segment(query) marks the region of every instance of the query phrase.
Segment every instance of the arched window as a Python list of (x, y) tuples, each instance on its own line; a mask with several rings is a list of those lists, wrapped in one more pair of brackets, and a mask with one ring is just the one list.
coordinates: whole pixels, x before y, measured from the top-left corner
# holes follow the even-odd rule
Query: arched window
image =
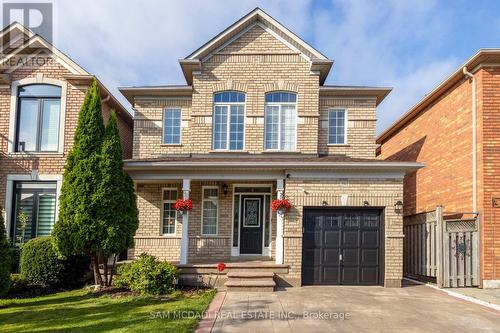
[(296, 103), (296, 94), (289, 92), (271, 92), (266, 94), (265, 99), (265, 150), (285, 150), (292, 151), (296, 149), (296, 128), (297, 124)]
[(213, 133), (213, 150), (242, 150), (244, 147), (244, 118), (245, 94), (240, 92), (230, 91), (214, 93)]
[(31, 84), (18, 87), (18, 94), (16, 136), (16, 151), (43, 152), (54, 152), (58, 150), (59, 140), (59, 129), (61, 101), (61, 86), (42, 84)]

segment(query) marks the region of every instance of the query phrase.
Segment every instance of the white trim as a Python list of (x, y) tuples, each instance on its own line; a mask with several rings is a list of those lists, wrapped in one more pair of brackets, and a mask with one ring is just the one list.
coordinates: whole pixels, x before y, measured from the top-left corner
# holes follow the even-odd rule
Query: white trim
[(235, 24), (229, 29), (215, 38), (204, 46), (200, 48), (188, 57), (187, 59), (197, 59), (199, 55), (218, 43), (224, 37), (256, 17), (260, 16), (281, 31), (288, 37), (296, 42), (314, 55), (319, 59), (326, 59), (326, 57), (320, 53), (308, 44), (302, 40), (270, 16), (260, 9), (256, 9), (250, 13), (243, 19)]
[[(188, 234), (189, 212), (187, 212), (182, 215), (182, 225), (181, 241), (180, 258), (180, 264), (187, 264), (188, 255), (189, 239)], [(183, 200), (189, 199), (190, 195), (191, 187), (191, 179), (184, 178), (182, 184), (182, 194)]]
[(466, 301), (483, 306), (499, 311), (500, 311), (500, 305), (488, 302), (469, 296), (461, 294), (457, 292), (455, 292), (450, 289), (443, 289), (431, 284), (422, 282), (420, 281), (405, 277), (403, 279), (410, 281), (419, 285), (423, 285), (445, 293), (453, 297)]
[[(275, 264), (283, 264), (284, 260), (284, 215), (276, 211), (277, 221), (276, 241), (275, 260)], [(276, 179), (276, 185), (277, 199), (284, 199), (284, 179)]]
[[(241, 91), (237, 90), (223, 90), (212, 93), (212, 101), (215, 94), (226, 92), (235, 92), (243, 94), (245, 98), (245, 102), (213, 102), (212, 119), (212, 150), (219, 152), (219, 151), (223, 152), (225, 151), (234, 152), (245, 151), (246, 142), (245, 138), (246, 132), (246, 102), (247, 96), (246, 92)], [(230, 137), (231, 136), (230, 127), (231, 105), (243, 106), (243, 144), (242, 149), (230, 149)], [(227, 107), (226, 142), (226, 149), (216, 149), (214, 146), (215, 142), (214, 138), (215, 130), (215, 107), (217, 106)]]
[[(219, 199), (220, 191), (219, 186), (202, 186), (201, 197), (201, 230), (200, 234), (203, 236), (218, 236), (219, 215), (220, 211)], [(216, 232), (213, 234), (207, 234), (203, 233), (203, 225), (204, 205), (204, 201), (209, 201), (216, 202), (217, 209), (216, 222)], [(217, 189), (217, 199), (205, 199), (204, 196), (204, 190), (206, 189)]]
[[(327, 144), (330, 146), (344, 146), (349, 144), (347, 135), (348, 133), (348, 111), (346, 107), (332, 107), (328, 109), (327, 118), (327, 127), (328, 133)], [(342, 143), (331, 143), (330, 140), (330, 113), (335, 111), (344, 111), (344, 142)]]
[(25, 78), (11, 83), (10, 111), (9, 118), (8, 153), (16, 153), (16, 150), (14, 146), (16, 141), (16, 128), (18, 97), (18, 87), (30, 84), (46, 84), (55, 85), (61, 87), (60, 108), (58, 147), (58, 151), (53, 153), (47, 152), (21, 152), (32, 155), (42, 154), (46, 155), (53, 154), (60, 154), (64, 153), (65, 124), (66, 116), (67, 92), (67, 81), (64, 81), (52, 78), (45, 77), (42, 73), (34, 77)]
[(174, 187), (163, 187), (161, 190), (161, 201), (162, 203), (160, 215), (160, 230), (159, 235), (169, 237), (173, 237), (177, 236), (177, 224), (178, 214), (176, 210), (175, 212), (174, 225), (174, 232), (172, 233), (164, 233), (163, 231), (164, 215), (164, 204), (167, 203), (175, 203), (176, 200), (164, 200), (164, 191), (172, 191), (172, 190), (176, 192), (176, 197), (178, 197), (178, 188)]
[[(161, 123), (162, 129), (162, 137), (161, 139), (162, 145), (169, 146), (177, 146), (182, 145), (182, 130), (183, 126), (182, 121), (182, 108), (180, 107), (165, 107), (163, 110), (162, 115), (162, 119)], [(166, 143), (164, 142), (165, 128), (165, 114), (167, 110), (179, 110), (180, 114), (180, 123), (179, 130), (180, 128), (179, 137), (179, 142), (177, 143)]]
[(6, 178), (5, 206), (5, 214), (4, 218), (6, 229), (7, 234), (10, 235), (11, 221), (13, 201), (14, 189), (14, 182), (21, 181), (56, 181), (56, 199), (55, 224), (58, 220), (59, 206), (59, 199), (61, 191), (63, 176), (58, 174), (43, 174), (39, 175), (37, 172), (33, 172), (30, 174), (8, 174)]
[[(296, 102), (264, 102), (264, 135), (263, 150), (266, 152), (274, 152), (272, 151), (281, 152), (296, 152), (297, 148), (299, 118), (298, 113), (298, 99), (299, 97), (297, 92), (284, 90), (273, 90), (265, 93), (265, 96), (270, 93), (279, 92), (283, 92), (290, 93), (294, 94), (296, 98)], [(295, 106), (295, 140), (293, 148), (288, 150), (280, 149), (281, 141), (281, 124), (282, 106)], [(266, 133), (267, 113), (266, 106), (278, 106), (279, 117), (278, 136), (278, 149), (266, 149)]]

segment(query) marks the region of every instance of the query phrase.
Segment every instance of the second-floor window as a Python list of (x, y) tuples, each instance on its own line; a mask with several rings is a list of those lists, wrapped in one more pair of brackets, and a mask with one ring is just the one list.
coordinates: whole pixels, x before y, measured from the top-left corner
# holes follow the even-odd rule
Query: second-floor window
[(275, 150), (294, 151), (296, 146), (296, 126), (297, 122), (296, 105), (296, 94), (287, 92), (272, 92), (265, 95), (265, 150)]
[(163, 125), (163, 144), (180, 144), (181, 140), (181, 109), (177, 108), (168, 108), (164, 110)]
[(16, 151), (39, 152), (54, 152), (58, 150), (59, 142), (60, 113), (61, 103), (61, 87), (53, 85), (41, 84), (33, 84), (19, 87), (18, 94), (16, 135)]
[(330, 109), (328, 113), (328, 144), (346, 144), (346, 113), (345, 109)]
[(244, 118), (245, 94), (243, 93), (231, 91), (214, 93), (213, 135), (213, 150), (243, 150), (244, 146)]

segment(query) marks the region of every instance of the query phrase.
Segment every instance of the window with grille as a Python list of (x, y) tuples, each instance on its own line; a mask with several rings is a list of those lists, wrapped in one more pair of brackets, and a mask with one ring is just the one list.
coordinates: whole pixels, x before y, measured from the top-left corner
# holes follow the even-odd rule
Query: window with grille
[(217, 234), (218, 216), (218, 191), (219, 191), (217, 187), (203, 187), (202, 212), (202, 235), (213, 235)]
[(297, 124), (296, 101), (296, 94), (285, 92), (275, 92), (266, 94), (265, 99), (265, 150), (285, 150), (292, 151), (296, 149), (296, 131)]
[(177, 213), (173, 206), (178, 198), (177, 189), (175, 188), (170, 188), (166, 189), (163, 189), (163, 204), (162, 227), (162, 232), (164, 235), (175, 234), (176, 232), (176, 221)]
[(328, 115), (328, 144), (346, 144), (346, 111), (343, 109), (330, 109)]
[(231, 92), (222, 92), (214, 94), (213, 134), (213, 150), (244, 150), (244, 117), (245, 97), (244, 93), (229, 91)]

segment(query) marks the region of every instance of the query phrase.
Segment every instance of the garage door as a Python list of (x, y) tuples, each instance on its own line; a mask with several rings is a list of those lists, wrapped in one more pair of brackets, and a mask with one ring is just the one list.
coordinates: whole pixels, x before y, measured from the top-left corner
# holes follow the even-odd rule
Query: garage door
[(382, 209), (343, 209), (321, 208), (305, 208), (303, 216), (303, 231), (302, 283), (306, 285), (317, 284), (342, 285), (381, 285), (382, 259), (383, 251), (382, 247), (383, 221), (381, 217)]

